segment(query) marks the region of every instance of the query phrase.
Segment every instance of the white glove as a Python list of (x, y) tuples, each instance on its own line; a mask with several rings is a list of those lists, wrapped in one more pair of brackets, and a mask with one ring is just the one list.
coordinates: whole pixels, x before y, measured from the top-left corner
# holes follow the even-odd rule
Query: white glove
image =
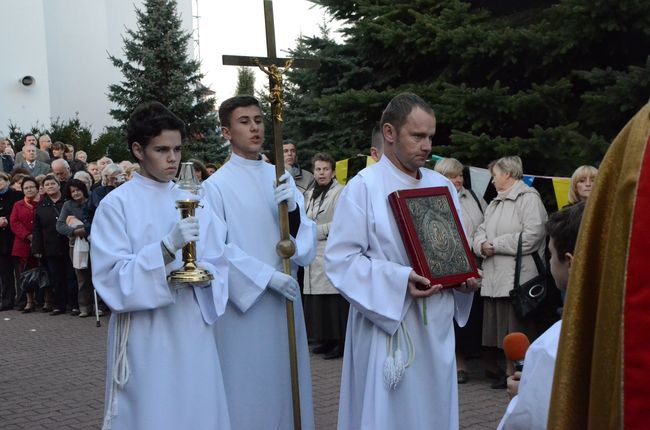
[(279, 271), (276, 271), (272, 276), (271, 280), (269, 281), (268, 286), (272, 288), (293, 302), (299, 295), (299, 285), (297, 281), (292, 277), (286, 274)]
[(199, 237), (199, 222), (197, 218), (193, 217), (188, 217), (179, 221), (163, 239), (162, 241), (166, 248), (174, 254), (190, 241), (198, 241)]
[(279, 204), (284, 201), (287, 201), (288, 211), (293, 212), (297, 207), (295, 199), (295, 187), (289, 183), (289, 178), (290, 176), (288, 172), (285, 172), (278, 180), (279, 185), (275, 189), (275, 198), (276, 204)]

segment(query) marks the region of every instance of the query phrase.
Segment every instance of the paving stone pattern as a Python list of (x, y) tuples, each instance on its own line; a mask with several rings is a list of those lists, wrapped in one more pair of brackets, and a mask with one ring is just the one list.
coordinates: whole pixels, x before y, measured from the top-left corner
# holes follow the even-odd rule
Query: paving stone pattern
[[(42, 313), (22, 314), (16, 311), (0, 312), (0, 430), (100, 429), (104, 397), (106, 342), (108, 318), (101, 318), (102, 327), (96, 328), (94, 318), (83, 319), (66, 315), (52, 317)], [(504, 390), (491, 390), (488, 381), (482, 378), (482, 370), (477, 362), (471, 362), (469, 383), (459, 386), (461, 429), (495, 429), (507, 403), (507, 395)], [(318, 356), (311, 356), (313, 390), (315, 409), (316, 429), (336, 429), (341, 366), (342, 360), (325, 360)]]

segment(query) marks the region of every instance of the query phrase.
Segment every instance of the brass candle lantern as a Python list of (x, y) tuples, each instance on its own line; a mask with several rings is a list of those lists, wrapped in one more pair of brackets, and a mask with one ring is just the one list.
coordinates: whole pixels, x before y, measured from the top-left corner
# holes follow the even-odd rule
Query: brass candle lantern
[[(185, 162), (181, 164), (181, 169), (175, 187), (183, 193), (183, 198), (176, 200), (176, 208), (180, 210), (182, 219), (195, 215), (195, 210), (200, 204), (200, 197), (202, 194), (202, 188), (195, 176), (193, 163), (189, 162)], [(214, 279), (214, 276), (207, 270), (196, 265), (196, 242), (189, 242), (183, 246), (182, 252), (183, 264), (182, 268), (171, 272), (167, 279), (170, 284), (175, 285), (186, 283), (195, 285), (198, 284), (204, 284)]]

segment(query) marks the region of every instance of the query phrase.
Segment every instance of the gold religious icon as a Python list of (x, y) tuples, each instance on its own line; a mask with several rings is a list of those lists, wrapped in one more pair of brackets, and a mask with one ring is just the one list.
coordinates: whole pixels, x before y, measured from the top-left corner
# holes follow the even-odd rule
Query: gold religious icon
[[(195, 215), (196, 208), (200, 206), (200, 199), (203, 190), (195, 175), (193, 163), (189, 162), (184, 162), (181, 166), (181, 170), (175, 186), (183, 195), (181, 199), (176, 200), (176, 208), (180, 210), (182, 219)], [(183, 267), (171, 272), (167, 279), (170, 284), (175, 285), (186, 283), (191, 284), (204, 284), (214, 279), (214, 276), (207, 270), (196, 265), (196, 242), (189, 242), (183, 246), (182, 253), (183, 263)]]

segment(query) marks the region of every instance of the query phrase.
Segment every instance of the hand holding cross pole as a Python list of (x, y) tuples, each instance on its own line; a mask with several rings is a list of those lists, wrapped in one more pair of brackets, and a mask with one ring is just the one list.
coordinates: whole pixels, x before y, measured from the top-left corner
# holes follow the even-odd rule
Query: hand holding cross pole
[[(277, 58), (276, 53), (272, 0), (264, 0), (264, 8), (266, 29), (267, 57), (251, 57), (223, 55), (223, 65), (252, 66), (257, 66), (269, 76), (270, 101), (272, 109), (274, 148), (276, 163), (276, 181), (285, 171), (283, 149), (282, 127), (283, 117), (283, 103), (282, 74), (291, 67), (319, 67), (319, 62), (315, 60)], [(299, 389), (296, 344), (293, 302), (287, 299), (286, 305), (290, 363), (292, 386), (293, 418), (295, 430), (301, 430), (300, 394)], [(290, 257), (295, 253), (295, 246), (289, 237), (289, 224), (287, 202), (282, 202), (279, 206), (280, 240), (276, 246), (277, 254), (282, 257), (284, 273), (291, 275)], [(284, 62), (284, 70), (281, 71), (277, 64)]]

